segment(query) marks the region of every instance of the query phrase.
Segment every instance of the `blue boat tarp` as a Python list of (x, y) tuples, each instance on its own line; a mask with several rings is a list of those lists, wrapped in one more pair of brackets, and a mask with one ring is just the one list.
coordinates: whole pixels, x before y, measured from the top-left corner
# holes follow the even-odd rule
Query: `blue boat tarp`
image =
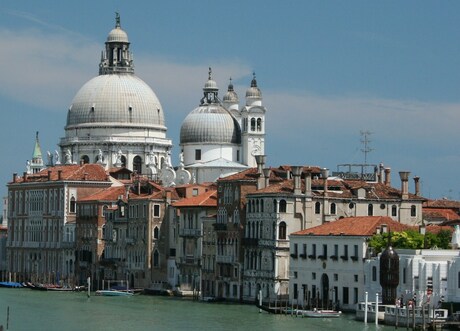
[(23, 287), (24, 286), (20, 283), (14, 282), (0, 282), (0, 287), (17, 288)]

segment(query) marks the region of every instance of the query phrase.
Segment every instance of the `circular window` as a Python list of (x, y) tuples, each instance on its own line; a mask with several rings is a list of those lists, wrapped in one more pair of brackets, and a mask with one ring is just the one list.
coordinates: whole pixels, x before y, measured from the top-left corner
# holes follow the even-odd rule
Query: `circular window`
[(380, 209), (382, 209), (382, 210), (386, 208), (386, 205), (382, 203), (381, 205), (380, 203)]
[(349, 203), (349, 209), (353, 209), (354, 207), (354, 203), (350, 202), (352, 203)]

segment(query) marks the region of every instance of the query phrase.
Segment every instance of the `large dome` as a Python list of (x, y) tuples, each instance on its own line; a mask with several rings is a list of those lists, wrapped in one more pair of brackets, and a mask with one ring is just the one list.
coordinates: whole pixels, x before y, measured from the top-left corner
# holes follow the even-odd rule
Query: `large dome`
[(224, 144), (241, 144), (241, 131), (239, 125), (234, 117), (226, 110), (218, 104), (212, 104), (208, 105), (202, 105), (193, 110), (185, 119), (181, 127), (180, 136), (180, 144), (191, 143), (201, 143)]
[(165, 126), (163, 110), (157, 97), (150, 87), (143, 81), (133, 74), (111, 74), (97, 76), (86, 83), (78, 92), (74, 98), (68, 112), (67, 121), (67, 128), (72, 127), (78, 127), (113, 126), (119, 124), (123, 126), (150, 127), (160, 128)]

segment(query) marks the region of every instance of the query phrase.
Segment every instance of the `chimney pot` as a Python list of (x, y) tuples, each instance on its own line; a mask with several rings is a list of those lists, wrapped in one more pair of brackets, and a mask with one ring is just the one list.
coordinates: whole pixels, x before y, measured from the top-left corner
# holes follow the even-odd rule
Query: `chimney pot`
[(17, 180), (17, 173), (13, 173), (13, 182), (16, 182)]

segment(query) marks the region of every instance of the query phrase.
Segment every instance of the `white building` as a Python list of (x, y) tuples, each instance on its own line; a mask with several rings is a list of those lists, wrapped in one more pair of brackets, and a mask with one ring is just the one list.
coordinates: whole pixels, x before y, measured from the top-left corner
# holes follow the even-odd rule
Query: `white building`
[(366, 264), (365, 259), (368, 253), (368, 238), (375, 234), (377, 230), (403, 231), (411, 227), (395, 221), (389, 217), (372, 216), (345, 218), (290, 234), (290, 248), (289, 299), (292, 304), (306, 306), (330, 307), (334, 305), (344, 310), (354, 310), (357, 302), (364, 300), (365, 282), (365, 269)]

